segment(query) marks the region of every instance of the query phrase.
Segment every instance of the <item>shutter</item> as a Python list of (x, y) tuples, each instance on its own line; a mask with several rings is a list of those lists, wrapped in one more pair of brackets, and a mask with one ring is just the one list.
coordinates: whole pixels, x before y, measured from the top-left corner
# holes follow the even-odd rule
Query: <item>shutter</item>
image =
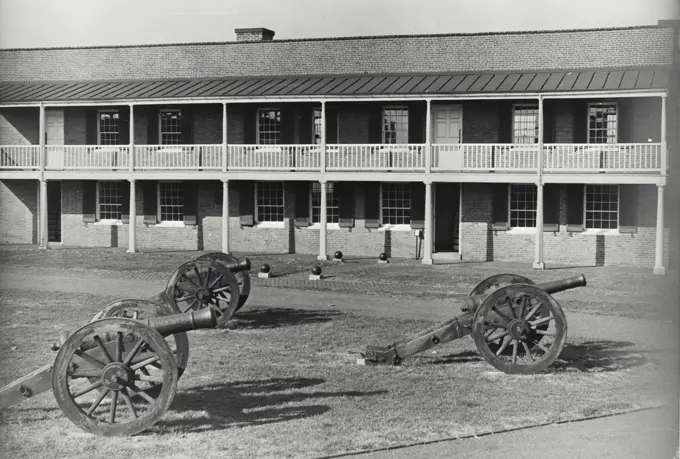
[(619, 233), (637, 233), (637, 196), (638, 187), (635, 185), (619, 185)]
[(411, 228), (416, 229), (424, 229), (425, 209), (425, 184), (421, 182), (411, 182), (410, 188)]
[(567, 232), (582, 232), (584, 229), (584, 184), (566, 184), (567, 202)]
[(86, 110), (85, 114), (86, 120), (86, 137), (85, 141), (86, 145), (98, 145), (98, 111), (94, 110)]
[(244, 144), (248, 145), (252, 145), (257, 143), (257, 111), (255, 106), (250, 105), (246, 105), (243, 110), (244, 138)]
[(588, 115), (588, 108), (587, 101), (577, 99), (572, 102), (573, 120), (574, 123), (573, 128), (573, 143), (587, 143), (588, 139), (588, 128), (589, 124)]
[(555, 143), (555, 117), (557, 104), (557, 100), (544, 100), (543, 107), (543, 143)]
[(143, 196), (143, 223), (146, 225), (157, 223), (157, 181), (153, 180), (144, 180), (146, 181), (138, 182), (144, 186), (140, 186)]
[(119, 109), (119, 144), (126, 145), (130, 143), (129, 126), (130, 126), (129, 121), (130, 107)]
[(82, 202), (83, 223), (94, 223), (96, 220), (97, 192), (97, 180), (83, 180), (82, 193), (83, 191)]
[(181, 108), (181, 112), (182, 116), (181, 121), (181, 133), (180, 140), (181, 144), (185, 145), (189, 145), (193, 144), (193, 111), (192, 107), (185, 106)]
[(421, 104), (414, 103), (409, 105), (408, 118), (408, 143), (424, 143), (424, 134), (425, 114), (426, 108)]
[(309, 203), (311, 182), (301, 181), (303, 182), (290, 182), (292, 186), (292, 190), (294, 193), (295, 206), (294, 213), (294, 223), (295, 227), (308, 227), (310, 223), (310, 201)]
[(255, 204), (254, 202), (255, 198), (254, 194), (255, 190), (253, 181), (242, 181), (239, 190), (239, 208), (240, 226), (254, 226), (254, 208)]
[(511, 101), (499, 101), (497, 105), (499, 113), (499, 143), (512, 143), (512, 120), (513, 114)]
[(380, 182), (366, 182), (364, 185), (364, 201), (365, 223), (365, 228), (376, 228), (380, 227)]
[(327, 105), (326, 110), (326, 144), (335, 144), (339, 143), (338, 132), (338, 109), (334, 107), (330, 108)]
[(297, 115), (296, 111), (291, 105), (283, 104), (280, 109), (280, 143), (284, 145), (288, 145), (296, 143), (294, 140), (295, 128), (295, 116)]
[(543, 198), (543, 232), (557, 232), (559, 229), (559, 211), (560, 189), (560, 184), (545, 184), (543, 190), (544, 195)]
[(347, 182), (336, 182), (334, 185), (334, 192), (338, 197), (338, 202), (339, 226), (342, 228), (352, 228), (354, 225), (354, 193), (352, 184)]
[(492, 185), (492, 201), (493, 205), (492, 214), (492, 230), (509, 230), (508, 199), (508, 184), (502, 183), (496, 183)]
[(127, 180), (121, 182), (121, 218), (123, 223), (130, 223), (130, 182)]
[(153, 107), (149, 107), (147, 114), (147, 143), (150, 145), (155, 145), (160, 144), (159, 137), (159, 110)]
[(299, 134), (300, 144), (304, 145), (315, 144), (313, 137), (313, 119), (314, 107), (310, 105), (305, 105), (300, 108), (298, 113), (299, 121)]
[(368, 106), (369, 126), (369, 143), (374, 144), (383, 144), (383, 121), (382, 106), (375, 104), (371, 104)]
[(197, 214), (198, 214), (198, 181), (185, 181), (182, 183), (183, 195), (183, 204), (184, 224), (189, 225), (196, 226), (198, 222)]

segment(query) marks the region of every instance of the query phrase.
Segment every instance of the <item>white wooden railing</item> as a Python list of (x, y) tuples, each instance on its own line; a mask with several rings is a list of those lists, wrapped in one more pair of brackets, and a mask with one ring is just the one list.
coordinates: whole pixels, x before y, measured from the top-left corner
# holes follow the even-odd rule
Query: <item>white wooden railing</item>
[(321, 167), (320, 158), (320, 147), (316, 145), (228, 145), (228, 151), (227, 166), (229, 170), (293, 170), (297, 171), (308, 170), (317, 170)]
[(425, 144), (391, 144), (387, 145), (377, 144), (365, 144), (361, 145), (351, 144), (334, 144), (326, 146), (327, 154), (326, 166), (328, 170), (383, 170), (420, 171), (425, 169)]
[(544, 172), (590, 172), (607, 171), (630, 172), (661, 171), (661, 143), (630, 143), (620, 144), (544, 144)]
[(24, 170), (39, 169), (40, 165), (40, 147), (33, 145), (11, 145), (7, 146), (0, 146), (0, 169), (14, 170), (19, 169)]
[(129, 147), (125, 145), (107, 146), (78, 145), (68, 146), (57, 146), (49, 145), (45, 147), (46, 149), (46, 159), (45, 166), (46, 170), (87, 170), (91, 169), (108, 170), (124, 169), (128, 168), (129, 151)]
[(533, 171), (537, 170), (538, 145), (516, 144), (433, 144), (433, 159), (432, 166), (433, 170), (450, 171), (493, 171), (497, 170), (516, 171)]
[(222, 146), (213, 144), (211, 145), (137, 145), (134, 147), (135, 153), (134, 169), (147, 170), (219, 170), (222, 166)]

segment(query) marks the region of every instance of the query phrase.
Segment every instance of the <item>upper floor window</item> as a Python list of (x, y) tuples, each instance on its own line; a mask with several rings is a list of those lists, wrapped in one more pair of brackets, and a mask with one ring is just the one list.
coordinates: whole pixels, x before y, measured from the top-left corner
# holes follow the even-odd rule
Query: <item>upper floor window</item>
[(179, 110), (160, 110), (160, 141), (162, 145), (172, 145), (181, 144), (182, 134), (182, 112)]
[(284, 222), (284, 189), (283, 182), (258, 182), (256, 185), (256, 209), (257, 223), (266, 222)]
[(97, 220), (120, 220), (122, 217), (122, 189), (121, 182), (115, 181), (98, 181), (97, 196)]
[(120, 134), (119, 111), (99, 111), (98, 128), (98, 145), (118, 145), (120, 141)]
[[(327, 182), (327, 189), (326, 198), (327, 204), (327, 223), (339, 223), (339, 210), (338, 198), (334, 191), (334, 183), (330, 182)], [(320, 223), (321, 203), (321, 184), (318, 182), (313, 182), (312, 185), (311, 211), (312, 219), (312, 223)]]
[(588, 143), (617, 143), (618, 118), (617, 107), (617, 103), (588, 103)]
[(515, 105), (513, 108), (513, 143), (521, 144), (534, 143), (538, 143), (539, 128), (538, 123), (538, 105)]
[(527, 227), (532, 228), (536, 226), (537, 196), (537, 189), (535, 185), (531, 184), (510, 184), (509, 202), (510, 218), (510, 227)]
[(408, 109), (399, 107), (390, 107), (383, 110), (383, 143), (388, 144), (403, 144), (408, 143)]
[(183, 204), (184, 198), (183, 188), (181, 182), (158, 182), (158, 208), (159, 220), (162, 222), (182, 222), (184, 218), (184, 208)]
[(258, 109), (257, 130), (257, 138), (258, 144), (279, 144), (281, 139), (281, 114), (279, 109)]
[(410, 213), (411, 209), (410, 183), (381, 183), (381, 220), (383, 225), (407, 225), (411, 223)]
[(619, 196), (619, 185), (585, 185), (585, 215), (586, 229), (618, 229)]
[(321, 144), (321, 130), (322, 126), (321, 113), (321, 108), (314, 108), (313, 113), (313, 136), (314, 144)]

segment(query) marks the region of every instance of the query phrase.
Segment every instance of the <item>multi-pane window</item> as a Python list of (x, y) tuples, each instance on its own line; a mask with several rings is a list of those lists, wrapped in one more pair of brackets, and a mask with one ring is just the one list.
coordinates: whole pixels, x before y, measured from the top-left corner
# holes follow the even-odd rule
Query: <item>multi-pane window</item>
[(98, 128), (98, 139), (99, 145), (118, 145), (120, 141), (120, 136), (119, 111), (99, 111)]
[(617, 105), (614, 103), (590, 103), (588, 106), (588, 142), (597, 144), (606, 143), (617, 143)]
[(401, 144), (408, 143), (408, 109), (404, 108), (385, 108), (383, 114), (383, 143), (388, 144)]
[[(334, 183), (327, 182), (327, 192), (326, 196), (327, 208), (327, 223), (339, 223), (338, 198), (334, 191)], [(311, 201), (312, 213), (312, 223), (320, 223), (321, 203), (321, 184), (315, 181), (312, 185), (312, 197)]]
[(257, 136), (258, 144), (279, 144), (281, 137), (281, 114), (279, 109), (258, 109)]
[(182, 183), (178, 182), (159, 182), (158, 195), (158, 204), (160, 219), (161, 222), (168, 222), (183, 221), (184, 217), (183, 208), (183, 203), (184, 199)]
[(182, 112), (179, 110), (162, 110), (160, 113), (160, 141), (162, 145), (174, 145), (181, 144), (182, 134)]
[(411, 224), (410, 212), (411, 208), (410, 187), (408, 183), (383, 183), (381, 187), (381, 199), (382, 221), (382, 225), (394, 225)]
[(536, 226), (537, 196), (537, 189), (535, 185), (531, 184), (510, 184), (510, 227), (527, 227), (531, 228)]
[(314, 108), (313, 115), (313, 128), (314, 144), (321, 144), (321, 132), (322, 124), (321, 113), (321, 109), (318, 108)]
[(258, 182), (256, 188), (256, 200), (257, 222), (284, 222), (284, 187), (282, 182)]
[(122, 217), (122, 191), (121, 182), (115, 182), (103, 181), (98, 183), (98, 220), (120, 220)]
[(538, 106), (534, 105), (516, 105), (513, 109), (513, 143), (522, 144), (527, 144), (538, 143), (538, 134), (539, 130), (538, 123)]
[(619, 190), (618, 185), (586, 185), (585, 196), (585, 220), (587, 229), (614, 229), (618, 228)]

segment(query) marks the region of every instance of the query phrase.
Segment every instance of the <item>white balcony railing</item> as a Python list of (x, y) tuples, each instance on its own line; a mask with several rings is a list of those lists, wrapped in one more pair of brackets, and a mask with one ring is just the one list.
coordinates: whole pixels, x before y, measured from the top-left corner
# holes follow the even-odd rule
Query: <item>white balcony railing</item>
[(544, 144), (544, 172), (595, 172), (606, 171), (629, 172), (648, 172), (661, 170), (661, 143), (622, 143), (618, 144)]
[(137, 145), (134, 147), (135, 151), (135, 161), (134, 165), (135, 169), (146, 170), (219, 170), (222, 166), (222, 146), (213, 144), (211, 145)]
[(424, 144), (391, 144), (387, 145), (365, 144), (361, 145), (351, 144), (336, 144), (327, 146), (327, 159), (326, 164), (327, 170), (364, 170), (383, 171), (387, 170), (418, 171), (424, 170), (426, 151)]
[(433, 170), (450, 171), (493, 171), (497, 170), (514, 171), (537, 171), (537, 165), (538, 145), (516, 144), (433, 144), (433, 159), (432, 166)]
[(15, 145), (13, 146), (0, 146), (0, 169), (13, 170), (24, 170), (39, 169), (40, 165), (40, 147), (33, 145)]
[(60, 146), (46, 145), (46, 161), (45, 166), (47, 170), (85, 170), (92, 169), (107, 170), (124, 169), (128, 168), (129, 151), (129, 147), (125, 145), (107, 146), (80, 145), (68, 146)]
[(320, 159), (320, 147), (316, 145), (228, 145), (228, 170), (293, 170), (297, 171), (314, 170), (319, 170), (321, 166)]

